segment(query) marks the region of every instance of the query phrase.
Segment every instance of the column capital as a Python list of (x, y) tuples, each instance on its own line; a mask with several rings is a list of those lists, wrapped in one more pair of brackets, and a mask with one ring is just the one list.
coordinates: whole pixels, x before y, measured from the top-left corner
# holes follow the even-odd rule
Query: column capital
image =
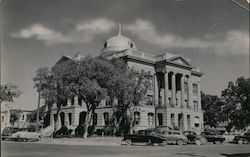
[(161, 71), (164, 73), (169, 73), (171, 71), (165, 70)]
[(171, 71), (174, 76), (175, 74), (176, 76), (177, 72), (173, 71)]
[(187, 74), (185, 74), (186, 79), (187, 78), (191, 78), (191, 75)]

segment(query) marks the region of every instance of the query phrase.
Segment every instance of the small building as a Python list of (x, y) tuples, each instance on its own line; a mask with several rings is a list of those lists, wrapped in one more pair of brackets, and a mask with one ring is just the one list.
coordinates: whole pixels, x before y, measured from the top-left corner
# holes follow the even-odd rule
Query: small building
[[(151, 128), (175, 128), (181, 131), (186, 130), (201, 131), (204, 129), (203, 118), (203, 112), (201, 108), (201, 78), (202, 74), (199, 69), (199, 68), (192, 65), (190, 60), (182, 55), (178, 55), (165, 52), (159, 55), (153, 55), (153, 53), (148, 53), (137, 49), (135, 42), (121, 34), (121, 27), (118, 34), (106, 40), (102, 49), (100, 55), (110, 59), (113, 58), (122, 58), (127, 63), (128, 67), (141, 71), (142, 70), (150, 72), (151, 76), (152, 87), (147, 93), (143, 102), (135, 108), (134, 116), (135, 118), (135, 130)], [(74, 128), (85, 121), (86, 111), (86, 106), (79, 106), (76, 99), (74, 104), (69, 103), (60, 110), (59, 117), (60, 122), (57, 126), (65, 125), (74, 127)], [(96, 126), (96, 128), (101, 128), (109, 125), (110, 124), (109, 120), (113, 112), (112, 108), (109, 103), (104, 100), (96, 110), (93, 116), (92, 124)], [(74, 57), (64, 56), (55, 64), (59, 64), (68, 60), (78, 60), (82, 58), (82, 56), (78, 55)], [(51, 118), (51, 124), (55, 125), (55, 119), (56, 109), (52, 107)]]
[[(3, 106), (1, 106), (1, 132), (4, 128), (9, 127), (25, 128), (29, 125), (28, 118), (28, 113), (29, 115), (32, 111), (33, 110), (28, 110), (16, 109), (11, 106), (11, 104), (3, 104)], [(12, 114), (15, 114), (13, 113), (18, 113), (16, 118), (17, 118), (16, 120), (12, 121)]]

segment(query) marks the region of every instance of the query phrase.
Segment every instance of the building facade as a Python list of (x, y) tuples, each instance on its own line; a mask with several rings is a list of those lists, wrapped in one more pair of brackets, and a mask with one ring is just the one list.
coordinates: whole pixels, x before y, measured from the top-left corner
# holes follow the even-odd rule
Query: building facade
[[(3, 129), (7, 127), (13, 127), (22, 128), (26, 128), (30, 123), (28, 121), (28, 114), (29, 114), (33, 111), (29, 110), (25, 110), (17, 109), (12, 108), (11, 104), (3, 104), (3, 106), (1, 106), (1, 133)], [(11, 114), (14, 112), (18, 112), (19, 114), (18, 113), (18, 118), (15, 122), (11, 122)]]
[[(151, 75), (152, 88), (148, 90), (144, 100), (140, 105), (135, 107), (134, 112), (135, 125), (134, 129), (138, 130), (150, 128), (167, 128), (178, 129), (181, 131), (187, 130), (202, 131), (204, 127), (203, 120), (203, 112), (201, 108), (201, 90), (200, 79), (202, 75), (198, 67), (194, 67), (189, 60), (181, 55), (177, 55), (165, 52), (159, 55), (152, 55), (152, 54), (137, 50), (135, 42), (121, 34), (121, 29), (119, 29), (118, 35), (112, 37), (105, 41), (100, 55), (110, 59), (113, 58), (121, 58), (126, 62), (129, 67), (139, 71), (143, 70), (150, 73)], [(74, 128), (84, 122), (86, 113), (86, 106), (79, 106), (76, 99), (74, 104), (69, 103), (60, 110), (58, 128), (62, 125), (70, 126)], [(113, 111), (110, 105), (104, 100), (96, 110), (93, 116), (92, 124), (96, 126), (96, 128), (101, 128), (109, 125), (109, 121)], [(78, 55), (74, 57), (64, 56), (55, 64), (59, 64), (68, 60), (78, 60), (82, 57)], [(55, 121), (56, 108), (54, 107), (51, 113), (51, 124), (54, 125)]]

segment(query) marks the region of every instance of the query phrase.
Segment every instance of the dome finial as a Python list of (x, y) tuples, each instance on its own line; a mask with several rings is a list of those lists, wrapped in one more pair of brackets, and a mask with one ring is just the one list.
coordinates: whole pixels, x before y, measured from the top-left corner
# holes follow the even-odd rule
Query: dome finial
[(118, 36), (121, 36), (121, 31), (122, 27), (121, 29), (121, 23), (119, 22), (118, 24), (119, 28), (118, 32)]

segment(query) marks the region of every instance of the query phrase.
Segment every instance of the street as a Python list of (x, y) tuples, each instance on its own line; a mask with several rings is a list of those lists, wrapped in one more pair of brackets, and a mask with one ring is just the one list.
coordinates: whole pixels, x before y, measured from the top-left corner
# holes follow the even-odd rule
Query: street
[(197, 146), (198, 145), (188, 145), (178, 146), (174, 145), (158, 146), (145, 146), (141, 145), (127, 146), (123, 145), (119, 146), (98, 146), (72, 145), (50, 144), (36, 143), (31, 142), (27, 143), (23, 142), (8, 142), (4, 141), (6, 142), (2, 142), (1, 149), (1, 157), (56, 157), (98, 157), (128, 157), (132, 156), (141, 157), (199, 157), (250, 157), (250, 144), (245, 145), (227, 144), (229, 143), (214, 145), (216, 144), (209, 144)]

